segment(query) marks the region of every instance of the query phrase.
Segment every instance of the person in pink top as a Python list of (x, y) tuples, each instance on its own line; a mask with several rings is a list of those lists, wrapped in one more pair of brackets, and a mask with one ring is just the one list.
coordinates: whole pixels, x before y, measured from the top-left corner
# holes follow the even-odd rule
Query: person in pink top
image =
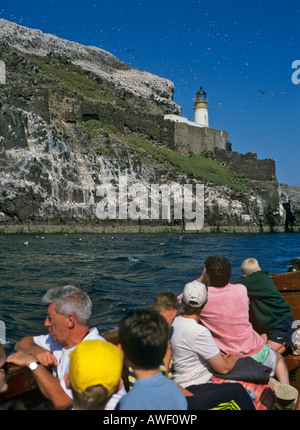
[(249, 320), (249, 300), (246, 287), (241, 284), (230, 284), (231, 272), (231, 265), (227, 258), (220, 256), (211, 256), (205, 262), (205, 267), (202, 274), (198, 280), (208, 285), (208, 290), (207, 301), (201, 313), (201, 323), (209, 329), (213, 336), (217, 345), (222, 352), (229, 354), (238, 354), (245, 357), (250, 356), (265, 365), (273, 369), (278, 380), (282, 383), (289, 384), (288, 370), (283, 360), (281, 355), (272, 350), (269, 345), (264, 344), (263, 338), (254, 330)]

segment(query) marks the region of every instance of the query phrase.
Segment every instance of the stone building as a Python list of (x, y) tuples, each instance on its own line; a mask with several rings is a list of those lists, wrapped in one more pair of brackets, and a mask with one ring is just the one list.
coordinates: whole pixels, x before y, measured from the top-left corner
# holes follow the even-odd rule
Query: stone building
[[(276, 181), (276, 172), (275, 161), (272, 159), (257, 159), (257, 154), (252, 152), (245, 154), (240, 153), (232, 150), (232, 146), (228, 139), (228, 132), (209, 127), (208, 112), (208, 103), (205, 91), (200, 86), (200, 90), (196, 93), (196, 98), (194, 104), (194, 121), (190, 121), (182, 116), (171, 114), (165, 115), (164, 118), (167, 123), (171, 121), (174, 125), (172, 138), (173, 142), (172, 147), (177, 151), (185, 155), (193, 154), (213, 158), (222, 165), (229, 168), (239, 174), (244, 174), (251, 179), (262, 181)], [(170, 126), (168, 129), (170, 133)]]

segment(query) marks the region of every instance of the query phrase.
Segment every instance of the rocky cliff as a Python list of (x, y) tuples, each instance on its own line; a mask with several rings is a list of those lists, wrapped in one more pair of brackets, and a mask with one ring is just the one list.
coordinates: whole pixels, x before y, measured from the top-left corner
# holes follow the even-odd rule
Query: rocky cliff
[(112, 207), (116, 200), (115, 190), (121, 178), (126, 177), (129, 187), (136, 185), (147, 194), (153, 184), (164, 185), (204, 185), (204, 228), (214, 231), (246, 229), (256, 231), (275, 229), (285, 224), (285, 211), (281, 203), (277, 180), (273, 177), (269, 180), (257, 181), (223, 166), (220, 160), (209, 160), (202, 157), (179, 154), (168, 139), (174, 126), (170, 121), (164, 121), (164, 115), (170, 113), (181, 114), (181, 109), (173, 100), (174, 87), (172, 82), (128, 66), (109, 53), (97, 48), (83, 46), (0, 19), (0, 39), (1, 59), (6, 65), (6, 84), (0, 86), (0, 227), (4, 232), (11, 226), (18, 227), (42, 225), (111, 228), (137, 226), (141, 229), (171, 227), (183, 229), (187, 223), (183, 216), (174, 220), (172, 216), (153, 219), (148, 213), (116, 220), (112, 217), (101, 219), (97, 210), (104, 200), (99, 188), (108, 190), (105, 196), (107, 207)]

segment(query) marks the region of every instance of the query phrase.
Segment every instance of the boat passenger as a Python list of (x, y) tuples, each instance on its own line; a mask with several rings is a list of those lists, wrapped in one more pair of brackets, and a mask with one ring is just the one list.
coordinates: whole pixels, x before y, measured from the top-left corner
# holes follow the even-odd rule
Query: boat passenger
[(166, 320), (169, 326), (171, 326), (179, 310), (179, 302), (176, 296), (171, 292), (162, 292), (155, 296), (152, 307), (162, 315)]
[[(192, 392), (184, 389), (180, 387), (186, 397), (188, 405), (188, 410), (226, 409), (255, 410), (254, 405), (247, 392), (241, 384), (224, 384), (220, 385), (208, 383), (192, 387)], [(163, 292), (155, 296), (152, 307), (162, 315), (166, 320), (170, 328), (171, 334), (173, 329), (172, 324), (179, 311), (179, 302), (176, 296), (171, 292)], [(163, 362), (160, 367), (161, 373), (167, 377), (173, 379), (173, 360), (171, 356), (171, 349), (168, 343), (168, 348)], [(129, 388), (131, 389), (136, 380), (131, 368), (129, 368)]]
[(199, 323), (199, 319), (202, 309), (206, 302), (207, 294), (207, 290), (205, 285), (197, 281), (194, 281), (185, 285), (182, 297), (183, 313), (176, 318), (172, 326), (171, 345), (174, 363), (174, 381), (184, 388), (187, 396), (188, 410), (216, 410), (220, 409), (233, 410), (255, 410), (251, 397), (240, 383), (225, 383), (220, 385), (211, 383), (210, 380), (215, 371), (222, 374), (227, 373), (234, 367), (238, 359), (238, 356), (225, 356), (221, 353), (208, 329)]
[(264, 338), (266, 343), (270, 345), (273, 350), (283, 353), (286, 348), (293, 345), (293, 335), (297, 329), (297, 325), (295, 319), (291, 313), (291, 307), (284, 299), (276, 287), (271, 277), (269, 276), (267, 271), (261, 269), (257, 260), (253, 258), (248, 258), (242, 262), (241, 269), (244, 277), (238, 282), (246, 286), (249, 299), (250, 299), (249, 318), (255, 330)]
[[(179, 302), (176, 296), (171, 292), (163, 292), (155, 296), (153, 303), (152, 308), (161, 314), (166, 320), (170, 328), (179, 310)], [(169, 378), (173, 377), (172, 376), (172, 369), (173, 361), (171, 355), (170, 343), (168, 342), (167, 350), (164, 358), (160, 366), (160, 370), (163, 375)], [(136, 379), (133, 370), (130, 366), (128, 369), (128, 377), (129, 389), (132, 389), (134, 382), (135, 384)]]
[(169, 339), (169, 327), (167, 322), (163, 316), (153, 309), (138, 309), (128, 313), (121, 321), (119, 325), (119, 337), (120, 347), (124, 357), (124, 362), (133, 369), (136, 379), (134, 386), (127, 394), (120, 399), (117, 409), (122, 410), (187, 410), (187, 402), (185, 396), (177, 385), (172, 381), (164, 376), (160, 371), (160, 365), (165, 355)]
[(217, 345), (222, 352), (239, 354), (243, 357), (251, 357), (266, 366), (272, 369), (271, 377), (275, 374), (280, 383), (289, 384), (289, 377), (287, 368), (280, 354), (276, 353), (269, 345), (265, 345), (261, 336), (253, 328), (249, 320), (249, 300), (246, 287), (242, 284), (230, 284), (231, 270), (231, 265), (227, 258), (220, 256), (211, 256), (205, 262), (205, 267), (202, 274), (198, 280), (208, 284), (207, 302), (201, 312), (200, 320), (210, 331), (214, 338)]
[[(179, 311), (179, 302), (176, 296), (171, 292), (162, 292), (157, 295), (154, 299), (153, 304), (153, 308), (163, 316), (166, 320), (168, 324), (171, 329), (172, 324)], [(165, 375), (168, 377), (172, 377), (172, 369), (173, 363), (170, 345), (170, 341), (168, 343), (167, 351), (164, 360)]]
[(239, 358), (238, 354), (232, 355), (223, 355), (217, 345), (210, 332), (206, 327), (199, 323), (201, 313), (207, 299), (207, 291), (206, 287), (202, 282), (194, 281), (185, 285), (182, 297), (183, 313), (176, 318), (172, 326), (171, 345), (172, 355), (174, 363), (174, 381), (184, 388), (193, 385), (197, 385), (207, 383), (211, 378), (214, 372), (225, 374), (229, 372), (234, 366)]
[[(72, 391), (66, 387), (64, 376), (67, 372), (69, 367), (69, 355), (80, 342), (88, 340), (105, 340), (98, 332), (97, 328), (89, 328), (89, 320), (92, 309), (92, 304), (88, 295), (79, 289), (70, 285), (66, 285), (68, 286), (52, 288), (44, 295), (43, 302), (48, 305), (48, 311), (45, 324), (49, 331), (49, 335), (31, 336), (27, 336), (16, 343), (15, 347), (16, 353), (8, 356), (7, 361), (22, 366), (27, 366), (30, 368), (39, 388), (44, 396), (53, 404), (56, 409), (64, 409), (68, 407), (72, 404)], [(49, 368), (53, 370), (50, 374)]]
[(120, 383), (123, 366), (123, 361), (121, 352), (119, 348), (111, 343), (99, 340), (87, 340), (79, 344), (70, 354), (70, 364), (69, 371), (65, 376), (67, 386), (72, 389), (73, 399), (73, 410), (104, 410), (107, 403), (112, 396), (118, 391)]

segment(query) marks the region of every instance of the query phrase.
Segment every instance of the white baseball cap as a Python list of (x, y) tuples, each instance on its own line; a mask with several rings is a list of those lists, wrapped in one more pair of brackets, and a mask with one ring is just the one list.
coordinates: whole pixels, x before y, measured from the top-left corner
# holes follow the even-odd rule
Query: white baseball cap
[(182, 302), (186, 305), (194, 307), (199, 307), (203, 305), (206, 301), (207, 299), (207, 290), (206, 285), (196, 280), (186, 284), (183, 291)]

